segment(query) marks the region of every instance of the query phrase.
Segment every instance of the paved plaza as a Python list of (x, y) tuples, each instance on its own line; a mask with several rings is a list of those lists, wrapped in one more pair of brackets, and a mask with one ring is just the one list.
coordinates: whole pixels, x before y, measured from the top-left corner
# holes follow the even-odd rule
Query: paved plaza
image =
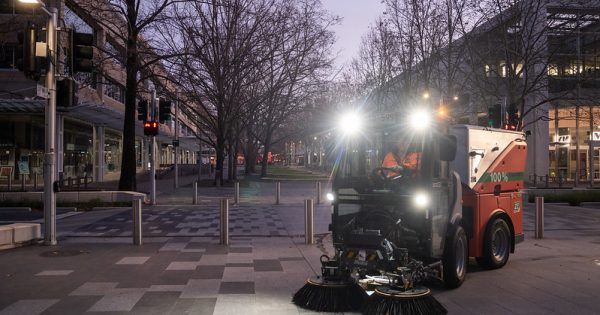
[[(331, 236), (327, 231), (330, 207), (325, 203), (315, 206), (316, 245), (305, 245), (303, 235), (303, 199), (315, 197), (314, 182), (282, 182), (282, 203), (275, 206), (273, 196), (274, 183), (264, 182), (242, 189), (242, 203), (230, 207), (230, 246), (218, 245), (218, 195), (232, 197), (232, 188), (202, 188), (200, 194), (201, 205), (191, 205), (182, 197), (179, 204), (144, 206), (144, 245), (132, 246), (131, 229), (131, 210), (126, 208), (103, 209), (64, 217), (58, 221), (59, 245), (54, 247), (37, 245), (0, 252), (0, 314), (305, 314), (311, 313), (290, 303), (292, 294), (303, 285), (307, 277), (319, 273), (319, 255), (332, 255)], [(600, 207), (593, 205), (574, 207), (563, 205), (546, 205), (546, 234), (543, 240), (533, 240), (533, 205), (524, 207), (526, 238), (504, 268), (491, 271), (482, 270), (472, 261), (463, 287), (453, 290), (434, 287), (434, 296), (453, 314), (600, 314)], [(184, 185), (180, 194), (185, 195), (192, 189)]]

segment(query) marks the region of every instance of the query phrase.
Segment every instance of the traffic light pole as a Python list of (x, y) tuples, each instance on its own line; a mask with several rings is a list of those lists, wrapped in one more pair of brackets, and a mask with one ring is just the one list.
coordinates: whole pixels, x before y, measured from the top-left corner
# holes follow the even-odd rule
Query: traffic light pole
[(49, 59), (46, 77), (46, 85), (48, 92), (49, 99), (45, 111), (46, 129), (45, 133), (46, 137), (46, 142), (44, 158), (44, 245), (56, 245), (56, 193), (54, 190), (54, 184), (56, 180), (56, 172), (57, 168), (56, 161), (55, 143), (56, 139), (56, 87), (55, 70), (57, 47), (56, 40), (57, 8), (50, 8), (50, 16), (47, 23), (47, 42), (49, 53)]
[[(151, 168), (151, 176), (150, 180), (151, 184), (151, 203), (152, 205), (156, 204), (156, 146), (156, 142), (155, 137), (153, 134), (150, 138), (150, 148), (151, 154), (150, 152)], [(152, 95), (151, 106), (152, 121), (156, 121), (158, 116), (156, 106), (157, 105), (156, 98), (156, 91), (153, 91)]]

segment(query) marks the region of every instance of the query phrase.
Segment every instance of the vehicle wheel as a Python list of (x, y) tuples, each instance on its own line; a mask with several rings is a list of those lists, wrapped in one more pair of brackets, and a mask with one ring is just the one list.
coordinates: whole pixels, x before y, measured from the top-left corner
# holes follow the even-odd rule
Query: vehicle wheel
[(457, 225), (452, 227), (445, 245), (443, 261), (443, 273), (444, 285), (448, 288), (457, 288), (462, 284), (465, 278), (468, 264), (468, 246), (466, 234), (464, 230), (461, 226)]
[(495, 269), (503, 267), (507, 262), (510, 254), (511, 240), (510, 231), (506, 221), (500, 218), (496, 218), (488, 228), (484, 237), (483, 250), (483, 256), (476, 261), (483, 267), (489, 269)]

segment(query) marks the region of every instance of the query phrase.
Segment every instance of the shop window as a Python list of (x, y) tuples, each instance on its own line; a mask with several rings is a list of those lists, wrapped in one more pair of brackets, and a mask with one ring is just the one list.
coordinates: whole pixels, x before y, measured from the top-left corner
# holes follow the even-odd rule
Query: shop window
[(14, 55), (16, 47), (14, 44), (4, 44), (0, 46), (0, 68), (5, 69), (11, 69), (15, 68), (15, 58), (14, 60), (15, 55)]

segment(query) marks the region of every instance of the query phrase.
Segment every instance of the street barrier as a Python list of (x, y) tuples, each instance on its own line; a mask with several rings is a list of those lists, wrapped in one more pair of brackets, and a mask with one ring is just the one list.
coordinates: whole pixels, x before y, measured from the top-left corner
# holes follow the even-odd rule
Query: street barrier
[(228, 199), (221, 199), (220, 206), (220, 244), (223, 245), (229, 245), (229, 226), (228, 222), (229, 208)]
[(276, 199), (275, 204), (278, 205), (280, 204), (280, 199), (281, 187), (280, 182), (276, 182)]
[(198, 182), (196, 181), (194, 181), (193, 186), (193, 203), (194, 205), (198, 204)]
[(313, 214), (314, 216), (313, 209), (313, 200), (311, 199), (306, 199), (304, 203), (305, 235), (305, 243), (308, 244), (314, 244), (313, 223)]
[(240, 190), (239, 183), (237, 180), (234, 184), (235, 189), (234, 200), (234, 204), (239, 204), (240, 194)]
[(319, 204), (321, 203), (321, 182), (317, 181), (316, 184), (316, 192), (317, 194), (316, 199), (316, 203)]
[(536, 211), (535, 216), (535, 234), (534, 232), (535, 239), (541, 239), (543, 238), (544, 230), (544, 197), (539, 197), (539, 196), (535, 198)]
[(133, 214), (133, 245), (142, 245), (142, 202), (141, 198), (134, 198), (132, 202)]

